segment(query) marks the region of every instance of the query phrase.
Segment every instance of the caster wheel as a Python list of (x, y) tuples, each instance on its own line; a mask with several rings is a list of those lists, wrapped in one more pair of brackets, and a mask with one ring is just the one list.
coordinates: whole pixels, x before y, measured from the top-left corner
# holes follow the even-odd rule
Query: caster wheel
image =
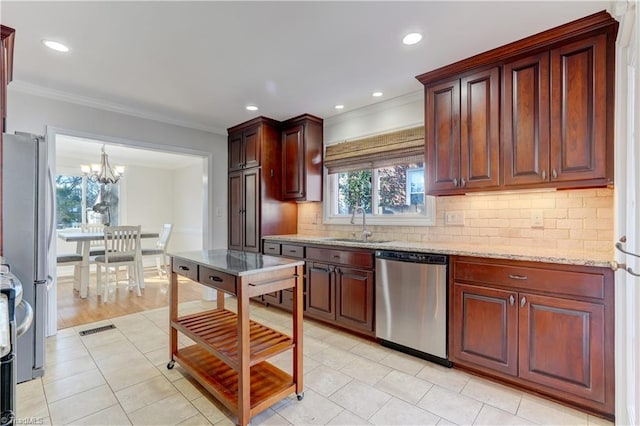
[(173, 359), (172, 361), (170, 361), (167, 365), (167, 369), (169, 369), (169, 370), (174, 368), (175, 362)]
[(304, 396), (304, 392), (300, 394), (297, 394), (296, 396), (298, 401), (299, 401), (303, 400)]

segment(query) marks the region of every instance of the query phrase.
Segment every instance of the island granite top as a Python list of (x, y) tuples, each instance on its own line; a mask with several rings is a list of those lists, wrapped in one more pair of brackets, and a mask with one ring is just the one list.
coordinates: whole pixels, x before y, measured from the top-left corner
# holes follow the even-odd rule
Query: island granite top
[(605, 267), (612, 267), (613, 254), (609, 255), (605, 253), (583, 250), (564, 250), (541, 247), (527, 247), (467, 244), (452, 242), (423, 242), (389, 241), (380, 242), (342, 241), (333, 237), (303, 235), (296, 234), (292, 235), (282, 235), (264, 236), (262, 239), (277, 242), (286, 242), (302, 244), (327, 245), (343, 247), (354, 247), (381, 250), (410, 251), (451, 255), (480, 257), (574, 265)]
[(237, 276), (249, 275), (259, 272), (263, 272), (304, 265), (304, 261), (294, 260), (255, 253), (221, 249), (216, 250), (206, 250), (172, 253), (168, 253), (169, 256), (193, 262), (215, 270)]

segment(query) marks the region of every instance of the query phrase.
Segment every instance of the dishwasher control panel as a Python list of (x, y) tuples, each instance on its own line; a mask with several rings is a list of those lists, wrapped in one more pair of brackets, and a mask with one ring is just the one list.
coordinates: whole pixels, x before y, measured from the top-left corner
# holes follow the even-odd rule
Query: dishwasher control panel
[(432, 264), (447, 265), (448, 261), (448, 257), (444, 255), (426, 253), (406, 252), (395, 251), (377, 250), (376, 255), (377, 258), (407, 262), (424, 263)]

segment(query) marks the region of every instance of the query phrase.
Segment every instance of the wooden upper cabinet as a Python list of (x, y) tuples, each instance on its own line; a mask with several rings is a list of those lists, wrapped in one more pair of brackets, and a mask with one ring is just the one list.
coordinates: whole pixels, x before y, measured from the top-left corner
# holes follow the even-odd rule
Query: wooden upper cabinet
[(480, 189), (484, 190), (499, 186), (500, 119), (499, 114), (499, 68), (492, 68), (464, 77), (461, 81), (461, 172), (458, 186), (465, 190)]
[(288, 120), (282, 124), (282, 194), (283, 200), (308, 201), (322, 201), (322, 180), (323, 176), (322, 165), (323, 130), (323, 120), (308, 114)]
[(247, 127), (236, 130), (229, 130), (228, 145), (229, 170), (232, 171), (259, 166), (261, 166), (262, 126), (259, 122)]
[(463, 193), (470, 190), (485, 189), (499, 185), (499, 71), (497, 67), (478, 73), (437, 83), (426, 88), (425, 149), (428, 167), (427, 168), (428, 192), (432, 194), (444, 194)]
[(551, 51), (551, 180), (560, 182), (580, 180), (603, 179), (607, 178), (607, 108), (613, 109), (615, 105), (607, 103), (607, 36), (602, 34), (561, 46)]
[(508, 63), (503, 68), (503, 114), (502, 118), (503, 134), (503, 159), (504, 181), (505, 186), (509, 186), (525, 184), (538, 184), (548, 181), (550, 176), (549, 159), (549, 52), (542, 53)]
[(427, 178), (427, 186), (429, 193), (434, 193), (456, 189), (460, 171), (460, 82), (457, 78), (452, 80), (438, 83), (425, 89), (426, 106), (425, 111), (425, 156), (428, 165), (426, 174)]
[[(457, 194), (477, 190), (547, 187), (568, 188), (605, 186), (613, 182), (613, 132), (615, 44), (618, 24), (607, 12), (600, 12), (415, 77), (425, 85), (425, 132), (428, 190), (433, 195)], [(460, 126), (460, 171), (455, 170), (458, 166), (455, 140), (458, 117)], [(455, 101), (457, 89), (460, 97), (459, 109)]]

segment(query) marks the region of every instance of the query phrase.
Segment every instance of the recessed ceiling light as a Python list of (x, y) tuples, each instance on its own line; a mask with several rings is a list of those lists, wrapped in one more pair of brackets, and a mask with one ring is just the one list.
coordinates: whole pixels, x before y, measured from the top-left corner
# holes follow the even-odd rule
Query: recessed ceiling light
[(338, 109), (339, 110), (344, 108), (344, 105), (340, 104), (336, 105), (335, 104), (335, 109)]
[(257, 111), (258, 109), (258, 107), (254, 105), (247, 105), (246, 108), (247, 110), (252, 111)]
[(422, 34), (418, 33), (410, 33), (406, 35), (405, 35), (402, 41), (404, 45), (412, 45), (417, 43), (421, 41), (422, 37)]
[(373, 97), (380, 97), (384, 94), (382, 92), (378, 91), (374, 92), (372, 94)]
[(43, 39), (42, 42), (45, 46), (53, 50), (60, 52), (67, 52), (71, 49), (62, 43), (55, 41)]

